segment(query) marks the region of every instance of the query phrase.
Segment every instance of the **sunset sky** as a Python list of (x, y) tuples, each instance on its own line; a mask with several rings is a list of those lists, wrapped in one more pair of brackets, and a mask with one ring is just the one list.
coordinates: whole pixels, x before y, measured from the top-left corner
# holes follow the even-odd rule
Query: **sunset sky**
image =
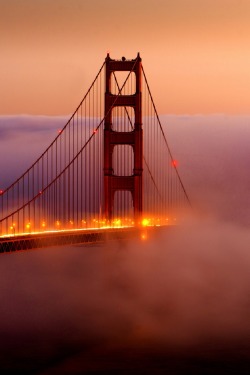
[(109, 51), (112, 58), (119, 59), (123, 56), (134, 59), (139, 51), (159, 113), (164, 114), (209, 114), (213, 113), (248, 114), (250, 106), (250, 0), (129, 0), (122, 2), (111, 0), (0, 0), (0, 48), (1, 52), (0, 69), (0, 114), (68, 115), (73, 112), (88, 88)]

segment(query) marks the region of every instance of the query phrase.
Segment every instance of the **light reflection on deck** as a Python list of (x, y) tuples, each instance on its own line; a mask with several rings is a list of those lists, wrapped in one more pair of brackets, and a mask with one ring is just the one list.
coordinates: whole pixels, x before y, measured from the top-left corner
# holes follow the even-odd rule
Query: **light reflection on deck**
[[(128, 224), (126, 219), (126, 224), (123, 224), (121, 219), (115, 219), (111, 225), (107, 225), (105, 221), (99, 221), (95, 219), (93, 220), (94, 226), (85, 222), (85, 227), (82, 226), (77, 228), (63, 227), (63, 229), (58, 221), (54, 222), (57, 229), (45, 229), (46, 226), (42, 224), (42, 230), (31, 230), (32, 224), (29, 222), (26, 226), (27, 230), (22, 232), (16, 231), (15, 224), (10, 225), (10, 233), (5, 233), (0, 235), (0, 239), (11, 238), (16, 238), (25, 236), (53, 234), (66, 233), (71, 233), (84, 231), (93, 232), (100, 230), (120, 229), (131, 228), (138, 228), (155, 227), (172, 225), (176, 225), (177, 219), (175, 218), (171, 219), (167, 218), (163, 219), (155, 218), (144, 218), (136, 225), (131, 219)], [(70, 226), (73, 225), (70, 221)], [(58, 229), (60, 225), (61, 229)]]

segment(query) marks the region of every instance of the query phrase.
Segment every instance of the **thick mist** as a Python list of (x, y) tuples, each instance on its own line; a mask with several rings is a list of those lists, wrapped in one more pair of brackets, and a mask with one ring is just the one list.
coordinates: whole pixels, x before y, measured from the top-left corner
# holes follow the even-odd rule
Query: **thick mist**
[(250, 225), (250, 176), (248, 172), (250, 161), (250, 156), (248, 142), (250, 135), (250, 116), (229, 116), (221, 114), (206, 116), (202, 115), (190, 116), (165, 116), (161, 119), (165, 124), (165, 130), (167, 138), (175, 156), (179, 161), (179, 170), (192, 202), (195, 209), (200, 208), (202, 214), (205, 211), (210, 212), (213, 216), (216, 215), (223, 220)]
[[(80, 246), (45, 249), (1, 256), (0, 270), (1, 298), (0, 314), (1, 350), (1, 362), (4, 367), (43, 369), (45, 374), (64, 373), (68, 367), (73, 374), (75, 368), (86, 371), (86, 355), (88, 364), (95, 365), (98, 370), (102, 369), (98, 360), (100, 353), (113, 357), (113, 352), (118, 350), (118, 355), (124, 347), (135, 351), (142, 350), (142, 360), (148, 353), (174, 353), (185, 352), (185, 356), (194, 350), (200, 360), (205, 356), (227, 359), (231, 356), (245, 360), (249, 349), (250, 326), (249, 322), (250, 306), (249, 302), (250, 288), (250, 261), (249, 248), (250, 234), (245, 228), (237, 227), (227, 223), (223, 225), (215, 220), (197, 218), (183, 223), (182, 227), (168, 229), (163, 233), (142, 243), (139, 238), (133, 242), (111, 243), (95, 246)], [(54, 360), (59, 363), (51, 365)]]
[(142, 241), (138, 238), (132, 242), (108, 243), (95, 246), (77, 246), (46, 249), (0, 255), (0, 333), (1, 337), (0, 368), (6, 371), (23, 369), (28, 373), (53, 374), (94, 373), (132, 371), (143, 374), (173, 373), (228, 374), (230, 369), (236, 373), (246, 373), (249, 364), (250, 310), (250, 231), (250, 182), (248, 173), (250, 158), (248, 147), (250, 132), (249, 117), (227, 117), (222, 116), (166, 116), (166, 133), (175, 158), (179, 160), (179, 170), (192, 204), (191, 213), (183, 217), (179, 225)]

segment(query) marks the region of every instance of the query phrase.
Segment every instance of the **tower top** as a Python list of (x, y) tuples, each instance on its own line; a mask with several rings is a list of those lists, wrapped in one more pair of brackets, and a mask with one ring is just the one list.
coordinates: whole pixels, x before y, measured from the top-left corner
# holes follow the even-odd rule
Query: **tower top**
[(122, 56), (122, 58), (120, 59), (111, 59), (110, 56), (109, 52), (108, 52), (105, 60), (108, 61), (106, 60), (113, 61), (131, 61), (135, 62), (137, 60), (141, 61), (140, 53), (138, 51), (137, 56), (135, 59), (126, 59), (126, 57)]

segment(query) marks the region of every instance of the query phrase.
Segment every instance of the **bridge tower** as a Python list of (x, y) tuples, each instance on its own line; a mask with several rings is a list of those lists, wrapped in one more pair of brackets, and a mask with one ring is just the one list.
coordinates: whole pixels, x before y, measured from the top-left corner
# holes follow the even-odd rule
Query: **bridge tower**
[[(107, 53), (106, 62), (106, 80), (105, 103), (104, 143), (104, 207), (106, 220), (112, 220), (114, 201), (114, 196), (116, 191), (130, 191), (132, 196), (134, 213), (135, 224), (140, 221), (142, 213), (143, 191), (142, 181), (143, 167), (143, 139), (142, 120), (141, 91), (141, 59), (138, 52), (137, 58), (133, 60), (126, 60), (123, 56), (122, 60), (113, 60)], [(134, 169), (132, 175), (126, 176), (115, 175), (113, 170), (112, 159), (114, 147), (118, 145), (129, 145), (133, 148), (134, 162)], [(111, 75), (117, 71), (133, 72), (135, 75), (135, 93), (130, 95), (114, 95), (111, 91)], [(112, 111), (116, 106), (125, 107), (132, 107), (134, 110), (134, 128), (131, 132), (117, 131), (112, 129)]]

